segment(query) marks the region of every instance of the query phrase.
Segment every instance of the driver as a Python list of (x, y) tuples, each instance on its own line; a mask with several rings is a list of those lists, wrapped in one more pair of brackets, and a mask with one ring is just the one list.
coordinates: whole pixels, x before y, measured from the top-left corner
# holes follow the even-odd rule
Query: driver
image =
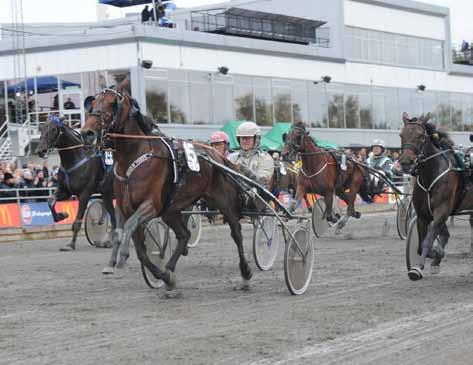
[(217, 150), (217, 151), (225, 157), (228, 157), (229, 151), (230, 141), (228, 136), (225, 132), (221, 131), (216, 131), (211, 135), (210, 140), (210, 146)]
[(229, 160), (239, 166), (243, 174), (265, 187), (269, 188), (269, 183), (274, 171), (274, 162), (271, 156), (266, 152), (259, 148), (261, 131), (259, 127), (253, 122), (244, 122), (237, 128), (236, 136), (242, 149), (229, 155)]
[(393, 163), (390, 158), (384, 155), (386, 149), (384, 141), (379, 139), (375, 139), (372, 144), (371, 149), (372, 147), (372, 155), (367, 160), (367, 164), (372, 168), (383, 172), (384, 174), (389, 180), (393, 180)]

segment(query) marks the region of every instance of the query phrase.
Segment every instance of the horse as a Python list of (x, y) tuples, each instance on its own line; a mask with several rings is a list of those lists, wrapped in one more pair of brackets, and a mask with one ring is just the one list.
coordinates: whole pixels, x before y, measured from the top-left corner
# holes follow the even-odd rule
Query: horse
[[(42, 126), (40, 140), (36, 152), (41, 158), (45, 158), (50, 150), (56, 148), (59, 153), (61, 164), (58, 174), (58, 188), (52, 197), (48, 198), (48, 205), (55, 223), (68, 218), (67, 212), (57, 212), (55, 208), (56, 202), (66, 200), (75, 194), (79, 199), (79, 205), (77, 215), (72, 226), (73, 236), (71, 242), (60, 249), (62, 251), (71, 251), (75, 250), (77, 235), (80, 230), (85, 211), (91, 195), (95, 193), (101, 193), (105, 208), (110, 216), (113, 232), (116, 227), (115, 211), (113, 205), (113, 191), (111, 181), (113, 174), (106, 175), (101, 156), (95, 149), (88, 148), (83, 144), (80, 134), (66, 124), (59, 117), (52, 117)], [(111, 246), (110, 242), (104, 242), (101, 246)], [(112, 241), (117, 239), (112, 232)]]
[[(408, 272), (409, 277), (412, 281), (422, 280), (426, 257), (432, 258), (431, 269), (432, 274), (440, 273), (440, 264), (445, 254), (445, 249), (450, 236), (446, 223), (450, 215), (462, 214), (462, 211), (470, 213), (473, 208), (473, 190), (465, 188), (465, 182), (462, 176), (463, 172), (455, 158), (453, 149), (454, 143), (446, 132), (437, 130), (434, 124), (429, 122), (430, 114), (416, 118), (411, 118), (404, 112), (403, 117), (404, 125), (400, 134), (402, 146), (402, 153), (399, 160), (404, 173), (416, 175), (416, 183), (414, 187), (412, 200), (417, 216), (417, 225), (419, 241), (418, 253), (419, 257), (418, 262)], [(437, 238), (439, 244), (434, 247), (433, 243)]]
[[(302, 166), (298, 174), (297, 179), (298, 186), (296, 196), (296, 200), (305, 199), (308, 193), (323, 195), (326, 206), (324, 213), (325, 219), (331, 223), (338, 223), (338, 228), (342, 228), (350, 217), (361, 218), (361, 213), (355, 210), (355, 204), (356, 196), (358, 192), (364, 201), (372, 202), (367, 192), (368, 191), (366, 175), (364, 168), (351, 160), (347, 159), (346, 164), (346, 170), (342, 170), (334, 153), (319, 147), (309, 135), (303, 122), (294, 123), (289, 133), (284, 137), (285, 145), (282, 154), (284, 160), (294, 161), (299, 153), (302, 161)], [(346, 215), (340, 220), (332, 214), (334, 193), (347, 203), (347, 208)]]
[[(126, 221), (123, 225), (124, 234), (121, 241), (120, 260), (117, 265), (119, 243), (114, 243), (109, 263), (103, 272), (113, 272), (113, 267), (124, 265), (129, 255), (129, 240), (133, 238), (138, 259), (156, 278), (164, 281), (166, 289), (166, 296), (176, 296), (176, 281), (175, 268), (180, 256), (188, 254), (187, 242), (191, 236), (181, 212), (202, 198), (220, 210), (231, 230), (231, 235), (238, 249), (240, 270), (243, 281), (239, 289), (248, 290), (252, 271), (245, 256), (240, 222), (242, 203), (240, 195), (241, 191), (235, 182), (226, 177), (225, 172), (203, 159), (198, 160), (200, 171), (196, 172), (185, 167), (178, 173), (174, 167), (175, 159), (171, 145), (174, 141), (164, 136), (149, 135), (149, 128), (135, 101), (126, 92), (127, 83), (123, 82), (116, 90), (105, 90), (96, 97), (82, 131), (85, 138), (89, 139), (95, 135), (104, 134), (104, 142), (112, 144), (115, 151), (115, 176), (114, 187), (117, 199), (117, 212), (124, 217), (118, 221)], [(173, 230), (178, 240), (178, 244), (164, 268), (154, 265), (147, 255), (144, 243), (144, 224), (156, 217), (162, 217), (163, 221)], [(185, 146), (197, 155), (202, 154), (221, 164), (234, 168), (233, 164), (209, 146), (197, 143), (189, 143)]]

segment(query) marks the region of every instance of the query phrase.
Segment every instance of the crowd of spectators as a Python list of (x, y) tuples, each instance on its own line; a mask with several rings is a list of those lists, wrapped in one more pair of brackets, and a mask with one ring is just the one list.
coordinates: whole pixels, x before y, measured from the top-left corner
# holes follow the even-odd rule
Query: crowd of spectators
[[(394, 150), (389, 150), (389, 149), (385, 151), (385, 156), (389, 157), (393, 163), (393, 172), (394, 176), (402, 176), (403, 174), (400, 164), (399, 159), (400, 155), (398, 151)], [(346, 155), (356, 159), (356, 160), (365, 164), (371, 152), (368, 152), (368, 148), (361, 148), (356, 150), (349, 149), (345, 149), (344, 151)]]
[[(54, 188), (58, 186), (57, 178), (59, 167), (54, 165), (51, 170), (46, 161), (41, 165), (30, 163), (18, 167), (17, 164), (5, 161), (0, 161), (0, 203), (16, 202), (16, 199), (5, 199), (8, 198), (15, 198), (18, 196), (22, 197), (21, 201), (46, 201), (46, 196), (50, 196), (50, 189), (45, 188)], [(17, 190), (20, 189), (32, 189), (34, 188), (42, 188), (43, 190)], [(45, 198), (40, 198), (44, 196)]]

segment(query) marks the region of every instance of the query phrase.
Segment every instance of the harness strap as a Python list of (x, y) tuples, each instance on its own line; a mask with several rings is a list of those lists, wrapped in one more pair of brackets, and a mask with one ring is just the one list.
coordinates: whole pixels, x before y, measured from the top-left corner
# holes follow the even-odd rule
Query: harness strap
[(304, 170), (302, 166), (300, 170), (303, 174), (303, 175), (307, 177), (307, 178), (311, 178), (316, 176), (323, 172), (326, 168), (328, 165), (328, 164), (325, 160), (325, 162), (321, 169), (320, 169), (315, 173), (311, 175), (307, 175), (307, 174)]

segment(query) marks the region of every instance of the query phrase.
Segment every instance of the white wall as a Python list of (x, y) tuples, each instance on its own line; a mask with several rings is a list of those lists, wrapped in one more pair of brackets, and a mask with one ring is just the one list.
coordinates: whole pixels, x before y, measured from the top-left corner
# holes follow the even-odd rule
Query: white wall
[[(88, 71), (127, 68), (137, 64), (135, 43), (125, 44), (61, 50), (47, 51), (34, 53), (26, 56), (27, 64), (27, 73), (28, 77), (34, 76), (55, 75)], [(7, 79), (12, 79), (14, 72), (13, 68), (15, 60), (13, 56), (4, 56), (0, 58), (0, 80)]]
[(167, 68), (181, 68), (211, 72), (215, 72), (219, 66), (225, 65), (230, 68), (230, 73), (279, 78), (290, 78), (308, 80), (319, 80), (322, 75), (331, 75), (333, 82), (342, 82), (369, 85), (412, 88), (413, 89), (420, 84), (426, 85), (429, 90), (435, 90), (473, 93), (473, 84), (472, 79), (467, 77), (451, 76), (444, 72), (358, 63), (335, 63), (312, 60), (243, 53), (237, 52), (212, 50), (201, 48), (182, 47), (181, 51), (175, 46), (145, 43), (142, 47), (144, 58), (153, 60), (153, 66)]
[(444, 18), (421, 14), (414, 13), (357, 2), (349, 0), (345, 0), (345, 25), (395, 33), (435, 39), (441, 40), (445, 40), (445, 27)]
[(230, 73), (281, 78), (292, 78), (308, 80), (319, 80), (322, 75), (328, 74), (337, 79), (340, 80), (345, 78), (345, 69), (342, 63), (327, 62), (305, 59), (301, 59), (285, 57), (279, 57), (230, 51), (214, 50), (192, 47), (182, 47), (181, 52), (178, 47), (158, 44), (144, 43), (142, 46), (143, 54), (143, 58), (153, 60), (153, 66), (158, 67), (181, 68), (211, 72), (215, 72), (219, 66), (226, 66), (230, 69)]

